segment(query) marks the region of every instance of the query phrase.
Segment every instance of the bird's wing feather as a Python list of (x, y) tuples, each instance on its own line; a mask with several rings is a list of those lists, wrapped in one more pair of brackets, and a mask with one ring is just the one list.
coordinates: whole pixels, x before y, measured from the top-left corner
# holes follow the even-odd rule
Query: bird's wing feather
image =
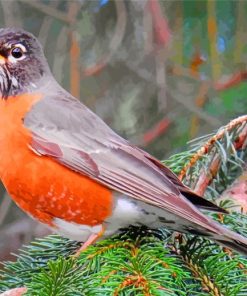
[(38, 153), (52, 157), (56, 161), (109, 187), (114, 190), (122, 192), (135, 198), (157, 206), (197, 224), (203, 224), (208, 226), (209, 220), (190, 202), (180, 193), (179, 186), (183, 188), (183, 185), (167, 168), (163, 167), (168, 175), (164, 174), (160, 166), (161, 164), (147, 153), (136, 147), (131, 145), (125, 140), (112, 131), (103, 121), (78, 101), (67, 94), (66, 95), (61, 93), (61, 97), (53, 96), (47, 97), (35, 104), (24, 120), (25, 125), (33, 134), (32, 146)]
[(197, 194), (188, 187), (183, 184), (174, 173), (158, 160), (150, 155), (144, 151), (143, 152), (149, 160), (153, 162), (163, 173), (178, 189), (184, 196), (196, 206), (202, 209), (211, 211), (215, 211), (215, 212), (228, 214), (229, 212), (226, 210), (218, 206), (204, 198), (203, 198)]

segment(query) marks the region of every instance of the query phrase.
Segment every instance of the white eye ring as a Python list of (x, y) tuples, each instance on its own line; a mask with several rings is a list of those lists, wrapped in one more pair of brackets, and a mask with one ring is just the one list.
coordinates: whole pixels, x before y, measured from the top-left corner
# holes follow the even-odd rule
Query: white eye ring
[(16, 62), (20, 60), (23, 60), (26, 56), (25, 54), (27, 51), (25, 46), (21, 44), (16, 44), (11, 48), (9, 58), (10, 63), (11, 62)]

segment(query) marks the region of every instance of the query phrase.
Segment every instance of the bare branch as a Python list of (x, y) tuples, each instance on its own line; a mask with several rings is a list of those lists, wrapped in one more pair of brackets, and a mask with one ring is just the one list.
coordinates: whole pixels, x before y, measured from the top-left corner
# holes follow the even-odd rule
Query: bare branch
[(21, 2), (29, 5), (44, 13), (45, 14), (49, 15), (59, 20), (68, 24), (70, 24), (70, 20), (67, 14), (59, 10), (48, 5), (44, 4), (39, 1), (33, 0), (32, 1), (28, 0), (18, 0)]

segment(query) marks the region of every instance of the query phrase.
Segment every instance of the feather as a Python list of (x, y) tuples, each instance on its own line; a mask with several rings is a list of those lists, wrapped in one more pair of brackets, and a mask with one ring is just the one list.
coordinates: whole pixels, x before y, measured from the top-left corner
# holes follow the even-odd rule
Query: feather
[(24, 119), (24, 124), (32, 133), (32, 148), (40, 154), (51, 157), (56, 161), (81, 174), (85, 175), (114, 190), (132, 197), (137, 200), (164, 210), (164, 213), (174, 214), (174, 219), (183, 219), (184, 223), (182, 229), (177, 230), (188, 232), (195, 231), (212, 238), (222, 244), (235, 246), (235, 250), (240, 250), (247, 254), (247, 239), (223, 227), (199, 211), (196, 206), (224, 212), (224, 210), (199, 197), (187, 187), (166, 167), (158, 160), (119, 136), (98, 117), (77, 100), (62, 90), (57, 95), (46, 97), (35, 104)]

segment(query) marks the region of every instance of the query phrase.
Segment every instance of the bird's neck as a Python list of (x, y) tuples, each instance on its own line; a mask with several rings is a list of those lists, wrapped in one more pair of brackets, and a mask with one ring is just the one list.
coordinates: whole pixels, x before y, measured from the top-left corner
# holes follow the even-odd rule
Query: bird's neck
[(9, 97), (8, 100), (0, 100), (0, 179), (6, 170), (6, 165), (11, 162), (12, 166), (15, 162), (15, 158), (17, 155), (18, 150), (25, 146), (27, 151), (28, 147), (28, 143), (30, 140), (30, 132), (24, 127), (23, 122), (23, 118), (25, 118), (25, 114), (32, 108), (32, 105), (39, 101), (42, 97), (42, 95), (38, 93), (36, 94), (25, 94), (18, 96), (13, 97)]
[[(18, 96), (32, 93), (36, 93), (41, 89), (48, 89), (50, 85), (56, 86), (57, 82), (55, 80), (48, 67), (44, 71), (42, 75), (30, 77), (24, 77), (24, 79), (18, 79), (18, 77), (15, 77), (11, 75), (8, 75), (8, 81), (4, 83), (4, 79), (0, 77), (0, 99), (5, 100), (9, 100), (10, 98)], [(0, 75), (2, 70), (0, 66)]]

